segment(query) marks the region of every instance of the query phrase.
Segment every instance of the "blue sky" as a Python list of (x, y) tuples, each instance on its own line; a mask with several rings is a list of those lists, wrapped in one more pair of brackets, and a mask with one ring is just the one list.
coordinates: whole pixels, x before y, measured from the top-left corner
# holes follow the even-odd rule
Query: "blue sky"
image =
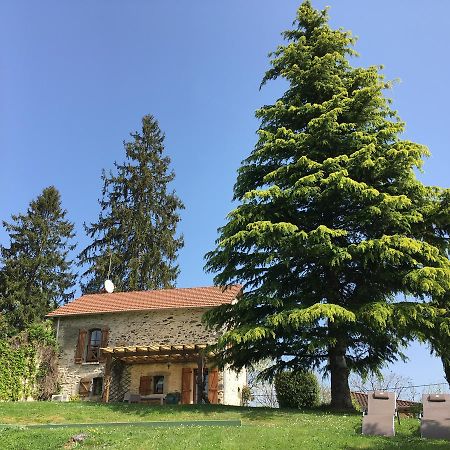
[[(79, 249), (88, 244), (81, 225), (97, 218), (101, 170), (112, 168), (114, 160), (123, 161), (123, 143), (131, 131), (139, 129), (141, 117), (148, 113), (155, 115), (166, 135), (166, 150), (176, 174), (174, 187), (186, 206), (179, 229), (184, 235), (186, 244), (179, 257), (181, 271), (178, 286), (211, 285), (212, 276), (203, 272), (204, 254), (213, 248), (218, 228), (231, 208), (232, 188), (240, 162), (248, 155), (255, 143), (258, 124), (253, 113), (260, 105), (273, 102), (283, 91), (283, 83), (273, 83), (259, 91), (259, 84), (268, 64), (267, 54), (282, 42), (280, 32), (290, 27), (300, 1), (284, 0), (193, 0), (189, 1), (153, 0), (39, 1), (3, 0), (0, 5), (0, 82), (0, 220), (9, 220), (11, 215), (25, 210), (29, 202), (47, 186), (54, 185), (61, 191), (63, 204), (76, 226)], [(448, 58), (450, 1), (442, 0), (427, 2), (416, 0), (380, 0), (369, 2), (357, 0), (317, 0), (312, 3), (319, 8), (330, 5), (331, 26), (349, 29), (359, 38), (356, 48), (361, 55), (354, 63), (359, 65), (384, 64), (387, 78), (400, 80), (389, 94), (407, 127), (405, 137), (427, 145), (432, 153), (420, 177), (425, 183), (449, 187), (448, 177), (450, 132), (448, 106), (450, 102), (450, 63)], [(443, 380), (440, 361), (429, 357), (427, 348), (416, 345), (407, 351), (412, 360), (406, 365), (396, 364), (392, 369), (410, 377), (418, 384)], [(0, 244), (9, 244), (4, 230), (0, 230)]]

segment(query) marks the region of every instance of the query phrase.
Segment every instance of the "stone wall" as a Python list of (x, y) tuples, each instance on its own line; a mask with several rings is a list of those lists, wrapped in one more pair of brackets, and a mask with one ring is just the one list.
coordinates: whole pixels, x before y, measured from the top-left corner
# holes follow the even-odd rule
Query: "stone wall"
[[(216, 333), (207, 330), (201, 322), (201, 318), (206, 309), (200, 308), (186, 308), (149, 311), (97, 314), (62, 317), (54, 320), (57, 327), (58, 340), (61, 350), (59, 361), (60, 382), (63, 394), (78, 395), (80, 379), (85, 378), (103, 377), (104, 363), (89, 363), (75, 364), (74, 359), (80, 329), (110, 328), (108, 346), (127, 346), (161, 344), (178, 344), (213, 343), (217, 338)], [(139, 388), (140, 375), (165, 375), (165, 392), (181, 391), (181, 372), (183, 367), (197, 368), (194, 363), (178, 364), (163, 364), (135, 364), (129, 368), (131, 376), (130, 392), (137, 393)], [(219, 382), (218, 397), (220, 403), (235, 404), (240, 404), (240, 390), (239, 383), (245, 384), (242, 378), (236, 378), (235, 372), (225, 371), (219, 374)], [(229, 385), (230, 393), (225, 392)]]

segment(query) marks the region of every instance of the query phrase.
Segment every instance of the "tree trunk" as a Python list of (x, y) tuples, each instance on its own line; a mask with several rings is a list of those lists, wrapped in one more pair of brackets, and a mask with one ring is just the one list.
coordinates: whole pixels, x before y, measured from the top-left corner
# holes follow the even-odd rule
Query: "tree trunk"
[(450, 359), (448, 359), (443, 357), (441, 358), (445, 374), (445, 378), (446, 378), (448, 384), (450, 385)]
[(331, 375), (331, 408), (339, 410), (353, 409), (350, 390), (348, 381), (349, 375), (349, 371), (345, 357), (346, 347), (342, 340), (338, 340), (335, 346), (329, 348), (330, 371)]

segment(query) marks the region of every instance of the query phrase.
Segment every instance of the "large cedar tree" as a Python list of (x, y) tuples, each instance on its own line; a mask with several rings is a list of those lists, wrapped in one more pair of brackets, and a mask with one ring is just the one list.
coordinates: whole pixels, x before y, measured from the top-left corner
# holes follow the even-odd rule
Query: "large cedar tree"
[(236, 369), (268, 357), (275, 362), (267, 376), (288, 367), (296, 369), (321, 368), (331, 375), (332, 407), (351, 408), (348, 376), (351, 371), (367, 373), (401, 357), (401, 347), (414, 337), (424, 337), (444, 311), (438, 304), (450, 287), (450, 265), (447, 257), (448, 209), (446, 217), (442, 217), (442, 204), (448, 194), (442, 189), (424, 186), (415, 176), (429, 152), (425, 146), (402, 139), (404, 125), (383, 94), (390, 86), (379, 72), (379, 67), (353, 67), (348, 60), (356, 55), (352, 47), (354, 39), (348, 31), (330, 29), (326, 11), (317, 11), (306, 0), (299, 9), (293, 29), (284, 33), (287, 42), (272, 54), (271, 66), (262, 82), (283, 78), (288, 89), (275, 103), (261, 108), (255, 113), (261, 122), (258, 142), (239, 170), (234, 195), (237, 206), (229, 215), (227, 223), (220, 230), (216, 249), (207, 255), (207, 270), (217, 273), (215, 281), (219, 286), (242, 282), (245, 291), (237, 304), (221, 306), (207, 314), (209, 326), (227, 329), (216, 347), (220, 364), (230, 363)]

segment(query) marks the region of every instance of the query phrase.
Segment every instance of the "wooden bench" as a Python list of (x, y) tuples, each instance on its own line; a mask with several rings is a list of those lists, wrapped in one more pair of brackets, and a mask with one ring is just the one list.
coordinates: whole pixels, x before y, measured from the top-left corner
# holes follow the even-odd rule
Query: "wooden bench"
[(140, 396), (141, 398), (140, 402), (143, 403), (150, 404), (163, 405), (164, 403), (165, 398), (166, 394), (148, 394), (150, 395)]
[(124, 402), (133, 403), (141, 403), (159, 405), (163, 405), (165, 400), (166, 394), (150, 394), (146, 395), (134, 394), (127, 392), (124, 396)]

